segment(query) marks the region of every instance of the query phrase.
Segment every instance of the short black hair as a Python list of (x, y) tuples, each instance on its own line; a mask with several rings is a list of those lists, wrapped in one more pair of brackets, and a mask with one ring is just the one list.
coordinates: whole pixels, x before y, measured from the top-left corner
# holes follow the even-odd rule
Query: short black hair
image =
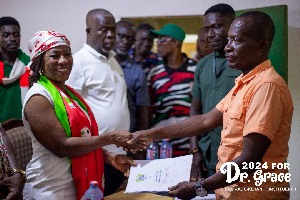
[(3, 16), (5, 17), (1, 17), (0, 20), (0, 27), (4, 26), (5, 25), (15, 25), (19, 27), (20, 30), (20, 26), (19, 23), (15, 18), (7, 16)]
[(235, 16), (235, 12), (233, 8), (229, 5), (228, 4), (220, 3), (221, 4), (217, 4), (213, 6), (212, 6), (206, 10), (204, 16), (210, 13), (220, 13), (220, 15), (221, 17), (229, 15), (231, 15)]
[(125, 24), (133, 28), (134, 30), (135, 28), (135, 26), (129, 21), (125, 20), (121, 20), (116, 23), (116, 27), (117, 27), (122, 24)]
[(240, 18), (251, 18), (251, 22), (250, 25), (254, 27), (253, 28), (252, 30), (256, 30), (255, 33), (256, 40), (257, 39), (265, 39), (269, 41), (270, 42), (272, 42), (275, 35), (275, 26), (273, 21), (271, 17), (267, 14), (263, 12), (259, 11), (251, 11), (244, 13), (237, 17), (237, 19)]
[(154, 28), (151, 24), (147, 23), (142, 23), (144, 24), (140, 24), (138, 27), (136, 31), (137, 32), (141, 30), (148, 30), (146, 31), (154, 30)]

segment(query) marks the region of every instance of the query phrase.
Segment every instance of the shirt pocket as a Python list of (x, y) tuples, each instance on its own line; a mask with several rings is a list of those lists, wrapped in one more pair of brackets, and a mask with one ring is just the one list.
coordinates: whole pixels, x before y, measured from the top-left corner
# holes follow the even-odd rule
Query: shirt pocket
[(237, 105), (238, 106), (234, 105), (232, 106), (227, 108), (226, 120), (226, 130), (227, 128), (226, 134), (224, 137), (226, 143), (234, 145), (238, 145), (242, 143), (243, 139), (243, 132), (244, 118), (243, 111), (242, 107)]

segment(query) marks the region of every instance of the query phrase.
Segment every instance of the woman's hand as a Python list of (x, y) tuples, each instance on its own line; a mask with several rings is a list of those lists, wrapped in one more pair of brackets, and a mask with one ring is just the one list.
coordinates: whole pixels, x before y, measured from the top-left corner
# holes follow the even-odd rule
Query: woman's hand
[(133, 160), (133, 159), (125, 155), (119, 154), (115, 154), (110, 152), (108, 156), (108, 163), (110, 164), (117, 169), (123, 172), (124, 174), (124, 176), (128, 177), (131, 165), (135, 166), (137, 165)]
[(5, 199), (8, 200), (14, 200), (23, 199), (22, 197), (24, 185), (24, 179), (22, 175), (18, 173), (14, 173), (12, 176), (4, 178), (1, 182), (0, 180), (0, 185), (1, 189), (2, 187), (7, 189), (8, 193)]

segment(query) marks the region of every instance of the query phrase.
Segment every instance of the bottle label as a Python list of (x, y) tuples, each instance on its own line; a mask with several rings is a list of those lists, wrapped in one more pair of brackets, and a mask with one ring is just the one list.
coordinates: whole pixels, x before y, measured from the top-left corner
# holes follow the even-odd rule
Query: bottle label
[(157, 150), (147, 150), (147, 158), (145, 159), (149, 160), (153, 160), (158, 158), (158, 154)]
[(160, 158), (163, 159), (167, 158), (171, 158), (171, 151), (168, 149), (163, 149), (165, 150), (161, 150), (161, 154)]

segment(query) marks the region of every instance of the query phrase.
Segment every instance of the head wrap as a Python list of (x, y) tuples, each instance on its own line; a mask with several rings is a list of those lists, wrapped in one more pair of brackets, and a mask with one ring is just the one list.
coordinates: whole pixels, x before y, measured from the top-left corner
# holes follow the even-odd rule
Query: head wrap
[(40, 31), (34, 34), (36, 35), (28, 42), (28, 47), (30, 54), (30, 61), (28, 65), (27, 64), (27, 69), (29, 69), (31, 65), (35, 58), (44, 52), (54, 47), (61, 45), (66, 45), (70, 47), (70, 43), (66, 36), (56, 31)]

